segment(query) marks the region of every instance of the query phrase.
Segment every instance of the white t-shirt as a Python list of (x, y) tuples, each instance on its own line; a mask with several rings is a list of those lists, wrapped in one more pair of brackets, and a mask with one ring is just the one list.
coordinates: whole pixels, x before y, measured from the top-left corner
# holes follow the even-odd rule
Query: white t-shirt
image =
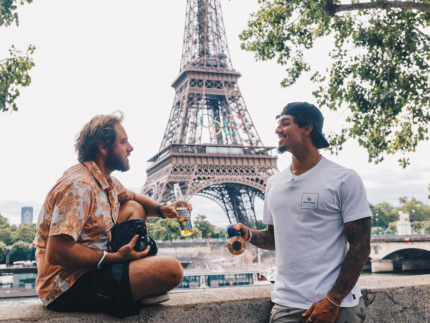
[[(344, 224), (353, 221), (367, 217), (372, 217), (363, 183), (356, 172), (336, 164), (323, 157), (316, 166), (300, 176), (293, 176), (289, 167), (285, 170), (272, 176), (268, 181), (265, 198), (263, 222), (274, 226), (276, 250), (276, 276), (275, 287), (272, 293), (272, 301), (277, 304), (290, 307), (305, 309), (309, 308), (312, 304), (323, 299), (332, 288), (338, 276), (348, 248), (347, 240), (344, 234)], [(361, 291), (358, 282), (342, 302), (341, 307), (353, 307), (358, 304)]]

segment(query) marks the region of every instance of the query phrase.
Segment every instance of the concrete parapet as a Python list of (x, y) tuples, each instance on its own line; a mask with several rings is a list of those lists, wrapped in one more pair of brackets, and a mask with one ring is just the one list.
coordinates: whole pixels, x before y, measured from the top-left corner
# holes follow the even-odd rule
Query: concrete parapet
[(397, 323), (401, 323), (430, 322), (430, 275), (418, 276), (399, 276), (390, 278), (366, 279), (362, 279), (362, 292), (367, 308), (367, 317), (366, 322)]
[[(140, 315), (120, 320), (105, 315), (81, 313), (58, 313), (49, 311), (35, 301), (11, 306), (0, 302), (0, 322), (40, 322), (44, 323), (63, 322), (71, 323), (78, 322), (131, 322), (154, 323), (165, 322), (180, 323), (240, 322), (253, 323), (268, 322), (271, 305), (269, 296), (274, 286), (256, 286), (252, 287), (209, 289), (190, 292), (176, 292), (171, 294), (171, 300), (161, 305), (143, 308)], [(430, 322), (430, 275), (419, 276), (370, 278), (360, 278), (363, 296), (367, 307), (367, 322), (390, 323), (399, 323)]]

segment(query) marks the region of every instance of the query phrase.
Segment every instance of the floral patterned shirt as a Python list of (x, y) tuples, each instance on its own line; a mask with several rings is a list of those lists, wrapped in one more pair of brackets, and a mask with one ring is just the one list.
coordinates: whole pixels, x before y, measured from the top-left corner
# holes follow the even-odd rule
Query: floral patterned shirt
[(47, 196), (39, 216), (37, 224), (37, 232), (34, 242), (35, 247), (37, 248), (36, 255), (38, 274), (36, 281), (36, 289), (42, 302), (46, 306), (70, 288), (80, 276), (93, 269), (89, 268), (81, 269), (69, 269), (52, 265), (47, 261), (46, 252), (48, 237), (63, 234), (69, 235), (78, 243), (92, 249), (101, 250), (108, 250), (110, 231), (117, 219), (120, 206), (119, 204), (129, 200), (130, 193), (114, 176), (106, 180), (95, 162), (87, 162), (70, 167), (58, 181)]

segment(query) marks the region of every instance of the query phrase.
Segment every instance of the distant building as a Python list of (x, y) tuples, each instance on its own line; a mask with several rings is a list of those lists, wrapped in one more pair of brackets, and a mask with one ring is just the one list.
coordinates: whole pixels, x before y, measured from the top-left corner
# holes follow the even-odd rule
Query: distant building
[(21, 225), (32, 225), (33, 223), (33, 207), (22, 207), (21, 212)]

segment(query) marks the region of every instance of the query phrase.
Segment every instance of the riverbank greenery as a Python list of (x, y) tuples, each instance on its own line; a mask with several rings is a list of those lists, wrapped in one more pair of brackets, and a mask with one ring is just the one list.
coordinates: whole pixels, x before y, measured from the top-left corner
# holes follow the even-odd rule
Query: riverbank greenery
[(30, 225), (24, 225), (20, 226), (14, 225), (9, 225), (7, 219), (0, 214), (0, 241), (4, 242), (5, 244), (9, 246), (13, 244), (18, 241), (22, 241), (28, 243), (32, 243), (34, 239), (36, 230), (36, 224)]
[(5, 261), (6, 253), (6, 244), (4, 242), (0, 242), (0, 263), (3, 263)]
[(396, 207), (386, 202), (375, 204), (370, 204), (373, 216), (372, 223), (373, 228), (372, 232), (375, 233), (379, 231), (380, 234), (386, 233), (391, 234), (395, 234), (397, 230), (397, 223), (399, 220), (399, 211), (409, 215), (409, 219), (411, 223), (412, 232), (422, 233), (420, 232), (430, 233), (430, 206), (418, 201), (414, 198), (401, 197), (399, 200), (399, 206)]
[(181, 237), (178, 222), (166, 219), (152, 218), (148, 219), (147, 224), (149, 233), (153, 239), (160, 241), (171, 241), (180, 239), (199, 238), (207, 239), (208, 238), (226, 238), (225, 229), (217, 227), (208, 221), (206, 215), (199, 215), (192, 218), (193, 228), (194, 234), (190, 236), (185, 238)]

